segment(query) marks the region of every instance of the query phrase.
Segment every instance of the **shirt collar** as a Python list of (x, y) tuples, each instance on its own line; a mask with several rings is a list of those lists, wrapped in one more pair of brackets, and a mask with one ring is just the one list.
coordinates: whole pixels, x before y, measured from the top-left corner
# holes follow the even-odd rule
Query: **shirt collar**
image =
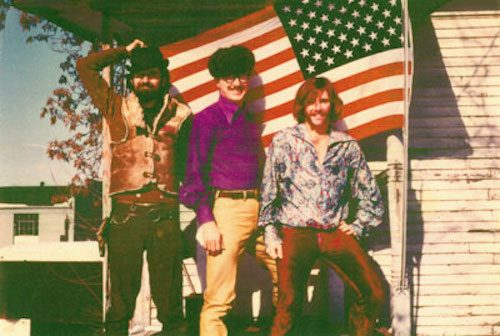
[[(329, 145), (340, 142), (348, 141), (352, 140), (348, 135), (343, 132), (334, 129), (334, 127), (331, 127), (329, 133), (330, 143)], [(312, 144), (309, 133), (305, 124), (306, 123), (300, 123), (295, 127), (296, 133), (297, 136), (308, 142)]]
[(229, 124), (231, 124), (235, 116), (239, 110), (247, 111), (246, 110), (246, 104), (243, 104), (241, 107), (237, 104), (220, 95), (219, 98), (218, 104), (224, 115)]

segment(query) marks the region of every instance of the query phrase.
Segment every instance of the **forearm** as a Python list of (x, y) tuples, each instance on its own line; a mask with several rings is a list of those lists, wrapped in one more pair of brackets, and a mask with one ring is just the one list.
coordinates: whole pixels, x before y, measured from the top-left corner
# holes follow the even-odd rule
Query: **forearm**
[(104, 50), (94, 53), (92, 53), (87, 56), (77, 60), (77, 68), (81, 82), (84, 86), (92, 99), (93, 104), (96, 106), (105, 117), (113, 117), (117, 114), (121, 105), (121, 97), (113, 92), (109, 84), (101, 77), (100, 72), (103, 69), (124, 59), (127, 55), (126, 49), (122, 47), (120, 48)]
[(364, 157), (360, 151), (357, 161), (358, 161), (352, 187), (353, 196), (358, 202), (356, 216), (354, 221), (352, 224), (356, 232), (360, 236), (364, 236), (368, 235), (371, 229), (381, 224), (384, 212), (384, 208), (381, 194), (375, 179), (372, 174)]
[(116, 48), (108, 49), (95, 52), (89, 54), (85, 57), (79, 58), (77, 62), (77, 67), (82, 79), (82, 71), (85, 79), (90, 72), (94, 73), (101, 71), (108, 66), (115, 64), (122, 60), (126, 58), (128, 54), (125, 47), (120, 47)]

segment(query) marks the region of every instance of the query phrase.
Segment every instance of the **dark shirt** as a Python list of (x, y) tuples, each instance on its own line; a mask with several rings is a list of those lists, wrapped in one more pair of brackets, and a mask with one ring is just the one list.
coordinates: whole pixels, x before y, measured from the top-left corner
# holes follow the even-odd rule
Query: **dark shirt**
[(189, 207), (195, 209), (199, 225), (214, 220), (212, 210), (214, 189), (230, 190), (255, 189), (260, 186), (260, 162), (262, 158), (261, 131), (261, 125), (253, 119), (247, 108), (242, 108), (221, 96), (218, 101), (202, 111), (195, 116), (189, 142), (189, 148), (185, 180), (179, 193), (180, 201)]

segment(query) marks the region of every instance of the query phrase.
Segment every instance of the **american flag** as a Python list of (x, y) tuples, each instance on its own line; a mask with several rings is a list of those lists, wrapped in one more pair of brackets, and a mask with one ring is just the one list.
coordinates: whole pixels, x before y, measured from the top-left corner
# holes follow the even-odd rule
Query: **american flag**
[(402, 127), (404, 112), (404, 74), (403, 19), (400, 0), (381, 0), (377, 1), (363, 0), (290, 0), (278, 2), (274, 5), (232, 22), (203, 33), (192, 38), (161, 47), (164, 56), (169, 58), (172, 82), (196, 113), (218, 100), (218, 91), (207, 69), (208, 58), (217, 48), (240, 44), (252, 50), (256, 57), (256, 73), (250, 80), (249, 100), (255, 113), (262, 112), (264, 122), (263, 141), (267, 145), (275, 132), (295, 124), (292, 113), (296, 91), (304, 80), (312, 76), (322, 76), (330, 79), (344, 103), (343, 114), (335, 126), (359, 139), (389, 130)]

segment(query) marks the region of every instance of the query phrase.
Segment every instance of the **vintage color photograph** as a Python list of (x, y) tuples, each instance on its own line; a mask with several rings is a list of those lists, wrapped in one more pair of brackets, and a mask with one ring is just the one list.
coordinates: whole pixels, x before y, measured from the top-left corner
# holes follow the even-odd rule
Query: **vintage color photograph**
[(250, 335), (500, 336), (500, 136), (500, 6), (498, 0), (169, 0), (139, 1), (129, 0), (1, 0), (0, 13), (0, 336), (195, 335), (207, 336)]

